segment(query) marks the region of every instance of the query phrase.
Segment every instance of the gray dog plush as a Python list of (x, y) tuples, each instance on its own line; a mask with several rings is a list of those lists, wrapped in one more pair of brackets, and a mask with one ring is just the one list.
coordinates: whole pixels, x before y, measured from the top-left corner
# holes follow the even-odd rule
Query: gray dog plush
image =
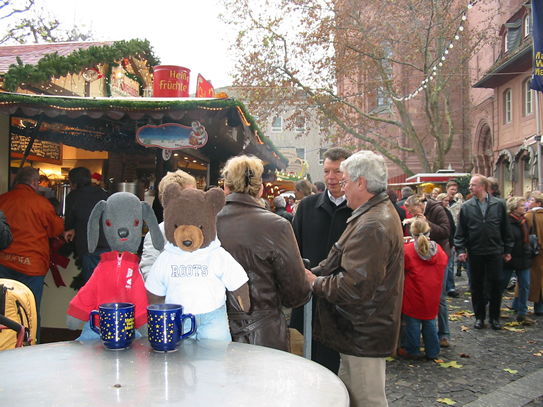
[(89, 280), (72, 300), (68, 309), (67, 322), (68, 329), (76, 330), (82, 322), (87, 321), (79, 340), (98, 339), (98, 335), (90, 329), (89, 321), (91, 310), (97, 310), (100, 304), (115, 302), (127, 302), (135, 305), (135, 326), (143, 336), (147, 336), (147, 297), (143, 279), (139, 271), (139, 257), (134, 254), (140, 247), (144, 222), (147, 224), (155, 249), (162, 250), (164, 245), (164, 238), (158, 226), (156, 217), (150, 205), (146, 202), (141, 202), (137, 196), (127, 192), (119, 192), (110, 196), (107, 201), (100, 201), (94, 208), (90, 216), (88, 224), (88, 238), (89, 252), (94, 252), (98, 242), (100, 221), (112, 252), (102, 253), (100, 262)]

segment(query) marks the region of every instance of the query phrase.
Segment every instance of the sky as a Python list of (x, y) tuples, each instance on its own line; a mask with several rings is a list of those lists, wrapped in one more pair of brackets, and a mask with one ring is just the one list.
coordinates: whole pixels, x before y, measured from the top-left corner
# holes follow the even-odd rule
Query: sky
[(160, 60), (162, 65), (177, 65), (191, 69), (189, 91), (195, 94), (197, 75), (201, 74), (205, 79), (211, 81), (215, 88), (231, 85), (232, 81), (229, 74), (234, 66), (233, 61), (229, 60), (228, 45), (225, 34), (226, 26), (217, 19), (220, 9), (215, 0), (168, 0), (140, 1), (96, 0), (84, 2), (77, 0), (41, 0), (56, 18), (68, 27), (84, 24), (80, 31), (92, 30), (95, 40), (114, 40), (148, 39), (155, 54)]

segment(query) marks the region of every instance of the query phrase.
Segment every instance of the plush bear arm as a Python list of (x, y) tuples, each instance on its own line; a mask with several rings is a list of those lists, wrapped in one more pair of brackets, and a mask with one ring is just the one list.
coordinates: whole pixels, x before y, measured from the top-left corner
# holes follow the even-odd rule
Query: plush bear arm
[(154, 294), (153, 294), (147, 290), (147, 296), (149, 305), (154, 304), (165, 303), (165, 296), (158, 296)]
[(66, 322), (67, 327), (71, 330), (77, 330), (84, 321), (76, 318), (70, 315), (67, 315)]
[(137, 329), (138, 331), (142, 336), (142, 337), (147, 338), (148, 336), (148, 324), (144, 324)]
[(251, 307), (250, 301), (249, 288), (247, 283), (246, 283), (236, 290), (232, 292), (237, 300), (239, 304), (241, 309), (247, 313), (250, 309), (250, 305)]

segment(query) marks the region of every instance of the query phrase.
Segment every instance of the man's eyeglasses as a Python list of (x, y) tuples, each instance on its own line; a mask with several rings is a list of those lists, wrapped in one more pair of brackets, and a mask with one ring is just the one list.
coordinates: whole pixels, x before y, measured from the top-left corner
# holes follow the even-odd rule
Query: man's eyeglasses
[(341, 180), (337, 182), (340, 184), (340, 187), (344, 187), (344, 185), (350, 180), (348, 179), (344, 180)]

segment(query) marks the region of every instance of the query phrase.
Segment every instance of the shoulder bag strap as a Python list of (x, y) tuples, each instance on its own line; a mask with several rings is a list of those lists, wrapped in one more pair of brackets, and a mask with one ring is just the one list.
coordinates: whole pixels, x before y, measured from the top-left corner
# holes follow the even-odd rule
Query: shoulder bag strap
[(532, 234), (538, 235), (537, 232), (536, 214), (536, 210), (534, 209), (532, 209), (533, 216), (532, 229)]

